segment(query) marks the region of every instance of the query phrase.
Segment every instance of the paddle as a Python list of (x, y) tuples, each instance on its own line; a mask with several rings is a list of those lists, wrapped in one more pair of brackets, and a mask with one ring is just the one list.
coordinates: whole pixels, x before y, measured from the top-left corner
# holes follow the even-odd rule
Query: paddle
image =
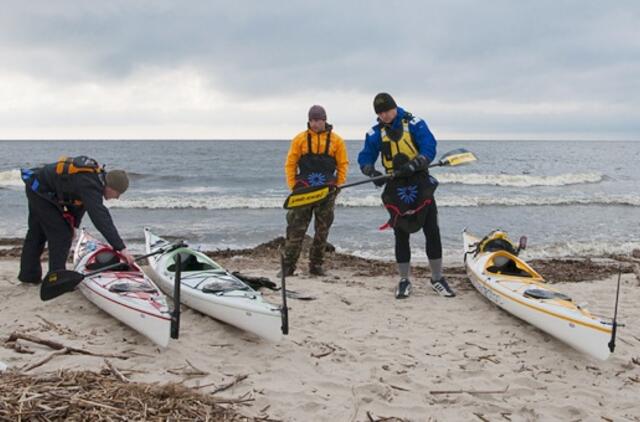
[[(70, 270), (57, 270), (49, 272), (44, 278), (40, 290), (40, 297), (42, 301), (46, 301), (50, 300), (75, 289), (75, 287), (87, 277), (95, 275), (102, 272), (111, 270), (121, 266), (122, 262), (118, 262), (85, 274)], [(183, 246), (183, 242), (178, 242), (159, 249), (151, 253), (139, 257), (134, 260), (136, 262), (149, 257), (155, 255)]]
[(612, 335), (610, 341), (608, 344), (609, 351), (613, 353), (615, 349), (615, 343), (618, 324), (617, 321), (618, 305), (620, 286), (620, 282), (622, 271), (620, 267), (619, 271), (617, 283), (616, 300), (615, 299), (614, 317), (612, 323)]
[(281, 319), (282, 321), (281, 330), (284, 335), (288, 335), (289, 331), (288, 315), (287, 298), (285, 280), (286, 277), (285, 272), (286, 272), (285, 267), (284, 255), (281, 251), (280, 255), (281, 259), (281, 282), (282, 296)]
[[(359, 181), (339, 186), (327, 185), (305, 187), (294, 191), (288, 196), (283, 205), (283, 209), (292, 209), (299, 208), (315, 204), (320, 202), (327, 198), (334, 191), (371, 182), (393, 178), (393, 174), (388, 175), (382, 175)], [(477, 161), (477, 157), (471, 152), (465, 149), (462, 148), (450, 151), (443, 155), (440, 160), (429, 165), (429, 168), (444, 166), (457, 166), (466, 164)]]
[(170, 334), (171, 338), (175, 339), (179, 339), (180, 317), (180, 304), (181, 282), (181, 267), (182, 259), (180, 253), (176, 253), (174, 258), (176, 267), (174, 279), (174, 309), (171, 314), (171, 319)]

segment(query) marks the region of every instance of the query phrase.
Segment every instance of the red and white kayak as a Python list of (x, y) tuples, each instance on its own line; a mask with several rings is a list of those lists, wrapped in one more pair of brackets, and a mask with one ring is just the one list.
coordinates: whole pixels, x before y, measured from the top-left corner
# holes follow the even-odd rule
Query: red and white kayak
[(123, 257), (109, 246), (93, 237), (83, 228), (75, 246), (73, 263), (75, 271), (85, 274), (118, 262), (122, 262), (122, 268), (102, 272), (84, 279), (78, 286), (83, 295), (98, 307), (120, 321), (147, 337), (160, 346), (167, 347), (170, 337), (171, 315), (164, 295), (160, 290), (142, 271), (136, 264), (128, 265)]

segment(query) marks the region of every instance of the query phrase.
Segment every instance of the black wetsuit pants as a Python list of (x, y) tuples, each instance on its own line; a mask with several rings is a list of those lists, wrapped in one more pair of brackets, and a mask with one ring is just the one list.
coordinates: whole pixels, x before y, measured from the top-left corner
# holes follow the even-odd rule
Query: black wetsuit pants
[[(424, 233), (426, 241), (426, 250), (427, 256), (430, 260), (442, 258), (442, 249), (440, 233), (438, 222), (438, 213), (435, 198), (432, 203), (428, 206), (426, 219), (422, 229)], [(394, 229), (395, 241), (395, 254), (397, 263), (407, 263), (411, 261), (410, 234), (402, 230)]]
[(73, 236), (73, 230), (63, 216), (59, 208), (53, 203), (27, 188), (26, 193), (28, 201), (28, 229), (23, 246), (18, 279), (23, 282), (36, 283), (40, 282), (43, 276), (40, 260), (46, 243), (48, 244), (49, 256), (49, 271), (64, 269), (71, 245)]

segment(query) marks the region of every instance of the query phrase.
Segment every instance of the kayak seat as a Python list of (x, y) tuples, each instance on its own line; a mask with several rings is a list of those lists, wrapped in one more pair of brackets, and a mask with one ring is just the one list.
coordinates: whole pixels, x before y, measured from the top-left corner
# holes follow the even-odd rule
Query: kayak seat
[(122, 264), (110, 270), (112, 271), (127, 271), (131, 269), (128, 264), (124, 262), (121, 262), (120, 256), (112, 250), (104, 250), (99, 252), (95, 256), (94, 261), (86, 265), (86, 269), (93, 271), (101, 269), (115, 264), (119, 263)]
[(532, 274), (525, 271), (517, 266), (515, 260), (507, 259), (504, 263), (498, 262), (499, 263), (494, 262), (494, 265), (487, 267), (486, 271), (496, 274), (507, 275), (512, 276), (532, 278)]
[[(187, 253), (180, 253), (181, 261), (181, 265), (180, 267), (181, 271), (196, 271), (213, 270), (217, 268), (209, 264), (200, 262), (195, 255)], [(174, 263), (167, 267), (167, 271), (175, 272), (176, 268), (176, 264)]]

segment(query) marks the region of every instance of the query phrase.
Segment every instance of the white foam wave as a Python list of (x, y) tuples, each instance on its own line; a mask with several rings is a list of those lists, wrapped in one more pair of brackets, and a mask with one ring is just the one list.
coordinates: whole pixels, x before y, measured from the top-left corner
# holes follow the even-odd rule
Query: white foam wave
[[(281, 208), (284, 201), (284, 196), (257, 196), (253, 197), (235, 196), (176, 196), (156, 196), (145, 198), (126, 198), (107, 202), (108, 206), (112, 208), (169, 209), (199, 209), (214, 210), (237, 209), (267, 209)], [(553, 206), (576, 205), (607, 205), (640, 206), (640, 196), (634, 195), (586, 196), (576, 196), (572, 197), (564, 196), (533, 197), (524, 195), (506, 196), (451, 196), (443, 195), (436, 200), (440, 207), (465, 207), (498, 206), (514, 207), (521, 206)], [(378, 194), (363, 196), (339, 196), (337, 202), (339, 206), (354, 208), (371, 207), (380, 207), (382, 203)]]
[(204, 193), (221, 193), (229, 191), (227, 188), (219, 186), (193, 186), (191, 187), (160, 188), (152, 189), (138, 190), (137, 193), (152, 194), (189, 193), (199, 194)]
[(568, 242), (560, 242), (549, 245), (537, 245), (527, 248), (526, 253), (523, 257), (525, 259), (547, 258), (568, 257), (584, 257), (588, 256), (595, 257), (611, 254), (629, 254), (636, 249), (640, 249), (640, 242), (635, 241), (618, 242), (620, 241), (570, 241)]
[(640, 196), (634, 195), (587, 196), (557, 196), (535, 197), (520, 195), (512, 196), (461, 196), (457, 197), (445, 196), (437, 199), (438, 206), (448, 207), (467, 207), (490, 206), (545, 206), (578, 205), (611, 205), (640, 206)]
[(270, 198), (260, 197), (215, 196), (199, 196), (183, 197), (158, 196), (147, 198), (125, 199), (114, 200), (106, 203), (110, 208), (128, 208), (151, 209), (199, 209), (214, 210), (237, 209), (250, 209), (281, 208), (284, 202), (284, 197), (274, 197)]
[(604, 180), (605, 175), (598, 173), (572, 173), (550, 176), (541, 176), (521, 174), (522, 175), (496, 174), (462, 173), (439, 173), (436, 177), (441, 183), (473, 185), (483, 185), (513, 187), (552, 186), (562, 186), (591, 183), (598, 183)]
[[(527, 261), (534, 259), (580, 257), (600, 257), (612, 254), (627, 255), (640, 248), (640, 241), (619, 242), (615, 241), (571, 241), (567, 242), (560, 242), (544, 245), (532, 245), (521, 253), (521, 257)], [(336, 251), (363, 258), (380, 260), (390, 262), (394, 261), (393, 248), (387, 248), (375, 250), (365, 249), (355, 249), (336, 247)], [(463, 250), (461, 245), (460, 248), (450, 247), (443, 247), (443, 261), (445, 266), (461, 265), (463, 261)], [(428, 265), (428, 260), (419, 241), (420, 246), (412, 246), (412, 263), (420, 265)]]
[(20, 170), (16, 169), (11, 170), (0, 171), (0, 186), (9, 187), (19, 187), (24, 186), (21, 176)]

